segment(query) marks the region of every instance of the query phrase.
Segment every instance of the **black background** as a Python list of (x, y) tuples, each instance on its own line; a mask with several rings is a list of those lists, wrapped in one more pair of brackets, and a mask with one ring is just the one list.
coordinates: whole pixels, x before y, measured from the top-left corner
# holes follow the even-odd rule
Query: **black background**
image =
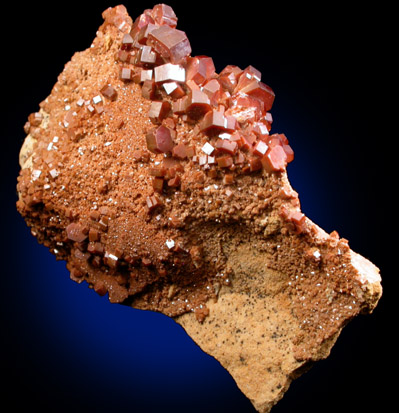
[[(277, 4), (246, 2), (169, 1), (179, 18), (178, 27), (188, 35), (194, 55), (212, 55), (218, 72), (229, 63), (244, 68), (250, 64), (262, 71), (262, 80), (274, 89), (276, 98), (272, 113), (274, 120), (272, 132), (285, 132), (295, 152), (295, 160), (287, 169), (293, 187), (299, 192), (303, 212), (328, 232), (335, 230), (349, 240), (351, 248), (368, 258), (382, 270), (384, 295), (373, 315), (357, 317), (343, 332), (328, 359), (319, 363), (294, 383), (273, 412), (364, 412), (385, 411), (392, 396), (390, 371), (395, 361), (394, 335), (397, 324), (393, 306), (394, 273), (388, 269), (388, 261), (394, 254), (386, 229), (396, 231), (394, 195), (397, 181), (392, 167), (397, 133), (389, 130), (388, 101), (396, 105), (397, 98), (388, 79), (392, 53), (389, 20), (392, 11), (382, 3), (355, 8), (334, 2), (298, 3), (281, 2)], [(1, 62), (2, 67), (1, 94), (1, 204), (2, 310), (1, 371), (5, 379), (3, 400), (10, 400), (13, 412), (24, 402), (31, 408), (56, 411), (113, 412), (254, 412), (253, 408), (220, 366), (203, 353), (166, 317), (130, 310), (120, 310), (69, 280), (64, 266), (38, 245), (15, 210), (18, 152), (25, 136), (22, 128), (28, 116), (49, 93), (64, 65), (75, 52), (89, 47), (101, 20), (102, 10), (119, 3), (70, 1), (61, 3), (15, 2), (2, 7)], [(157, 3), (124, 2), (133, 18)], [(130, 340), (136, 344), (129, 353)], [(132, 366), (131, 377), (125, 366)], [(131, 330), (138, 332), (132, 339)]]

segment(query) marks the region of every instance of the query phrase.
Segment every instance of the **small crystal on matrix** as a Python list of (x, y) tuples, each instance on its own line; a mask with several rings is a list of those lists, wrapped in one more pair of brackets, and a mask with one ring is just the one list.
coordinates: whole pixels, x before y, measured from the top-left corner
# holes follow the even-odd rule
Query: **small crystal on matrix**
[(151, 152), (158, 153), (166, 153), (172, 150), (174, 143), (172, 137), (171, 130), (165, 126), (161, 125), (152, 129), (147, 133), (146, 137), (147, 147)]

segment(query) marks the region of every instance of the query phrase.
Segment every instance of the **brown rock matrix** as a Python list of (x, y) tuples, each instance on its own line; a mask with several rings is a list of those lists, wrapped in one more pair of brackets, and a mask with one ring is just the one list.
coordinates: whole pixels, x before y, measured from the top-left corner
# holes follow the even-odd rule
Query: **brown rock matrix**
[(351, 250), (347, 241), (334, 232), (327, 234), (301, 212), (299, 198), (288, 182), (286, 166), (295, 156), (284, 133), (271, 133), (274, 91), (261, 80), (261, 71), (251, 66), (244, 69), (230, 65), (217, 74), (211, 57), (193, 55), (187, 35), (177, 28), (177, 18), (172, 8), (164, 4), (158, 4), (133, 20), (122, 5), (103, 11), (104, 20), (91, 46), (85, 51), (77, 52), (65, 66), (50, 94), (28, 118), (25, 128), (27, 136), (21, 149), (17, 207), (36, 238), (61, 260), (65, 260), (72, 279), (79, 283), (84, 281), (100, 295), (108, 295), (110, 302), (163, 313), (174, 318), (203, 350), (217, 359), (230, 373), (239, 387), (259, 412), (268, 412), (282, 397), (292, 380), (304, 372), (314, 361), (327, 357), (342, 329), (354, 316), (373, 311), (382, 293), (379, 271), (371, 262)]

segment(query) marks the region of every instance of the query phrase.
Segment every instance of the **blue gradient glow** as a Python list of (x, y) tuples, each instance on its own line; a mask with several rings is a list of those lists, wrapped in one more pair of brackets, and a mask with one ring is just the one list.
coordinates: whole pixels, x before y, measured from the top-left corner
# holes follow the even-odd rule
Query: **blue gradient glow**
[[(90, 405), (96, 411), (122, 411), (129, 406), (135, 411), (169, 411), (169, 404), (173, 399), (173, 411), (203, 411), (210, 402), (216, 407), (223, 403), (217, 393), (231, 392), (237, 406), (243, 409), (248, 408), (248, 401), (237, 391), (235, 383), (217, 361), (203, 353), (186, 334), (182, 328), (166, 316), (152, 312), (135, 310), (121, 305), (109, 304), (107, 297), (100, 297), (85, 284), (78, 284), (70, 280), (64, 262), (59, 261), (31, 236), (22, 219), (18, 219), (21, 246), (27, 253), (23, 260), (19, 261), (15, 269), (17, 273), (26, 276), (14, 283), (14, 293), (18, 295), (18, 303), (12, 315), (16, 328), (15, 334), (25, 357), (31, 361), (30, 372), (34, 377), (33, 388), (38, 392), (37, 397), (45, 400), (49, 393), (68, 392), (68, 404), (78, 406), (82, 403)], [(207, 394), (207, 400), (201, 399), (201, 394)]]

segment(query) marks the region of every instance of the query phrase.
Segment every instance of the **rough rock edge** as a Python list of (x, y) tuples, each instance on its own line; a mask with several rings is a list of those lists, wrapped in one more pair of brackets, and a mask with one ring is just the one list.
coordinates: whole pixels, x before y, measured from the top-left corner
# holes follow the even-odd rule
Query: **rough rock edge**
[[(288, 334), (288, 338), (294, 338), (299, 328), (299, 321), (289, 313), (289, 302), (283, 303), (289, 298), (283, 293), (274, 295), (266, 293), (265, 299), (257, 302), (255, 308), (251, 297), (234, 288), (234, 280), (231, 287), (222, 289), (217, 302), (207, 302), (210, 314), (203, 324), (199, 324), (191, 313), (176, 317), (176, 322), (180, 324), (191, 338), (208, 354), (214, 357), (231, 374), (240, 390), (249, 398), (257, 411), (261, 413), (268, 413), (283, 396), (292, 381), (307, 371), (316, 361), (327, 358), (339, 335), (349, 319), (331, 336), (324, 340), (314, 352), (311, 359), (299, 361), (295, 357), (292, 340), (287, 343), (287, 335), (282, 334), (281, 340), (275, 342), (258, 340), (261, 331), (273, 331), (276, 325), (283, 326), (284, 333)], [(377, 304), (382, 294), (381, 280), (378, 268), (368, 260), (351, 250), (352, 266), (356, 269), (363, 293), (363, 302), (362, 313), (371, 313)], [(252, 327), (245, 336), (234, 333), (246, 324)], [(308, 224), (317, 227), (319, 239), (325, 239), (328, 235), (308, 219)], [(284, 280), (285, 274), (275, 274), (276, 279)], [(274, 305), (278, 306), (279, 314), (273, 314)], [(230, 348), (226, 349), (220, 336), (224, 338), (225, 342)], [(231, 342), (226, 343), (226, 338)], [(263, 283), (259, 280), (259, 286)]]
[[(292, 340), (299, 328), (298, 320), (290, 314), (286, 294), (265, 291), (265, 298), (254, 300), (252, 296), (236, 289), (234, 279), (231, 287), (222, 287), (217, 303), (211, 300), (206, 304), (211, 312), (202, 324), (198, 323), (194, 313), (187, 313), (174, 319), (182, 326), (190, 337), (198, 344), (203, 351), (212, 356), (231, 374), (240, 389), (250, 400), (258, 412), (267, 413), (281, 399), (293, 380), (308, 370), (314, 362), (327, 357), (341, 332), (342, 328), (326, 340), (316, 349), (311, 359), (298, 361), (294, 355)], [(371, 313), (377, 304), (382, 293), (381, 280), (378, 268), (368, 260), (351, 250), (351, 263), (358, 273), (358, 280), (362, 287), (364, 304), (363, 302), (362, 313)], [(20, 164), (22, 169), (31, 168), (33, 151), (36, 140), (32, 135), (27, 135), (20, 151)], [(281, 338), (274, 341), (260, 338), (261, 334), (266, 331), (274, 332), (276, 324), (283, 327)], [(318, 238), (322, 241), (327, 239), (329, 235), (307, 218), (307, 224), (314, 227)], [(287, 275), (274, 273), (269, 275), (275, 280), (276, 285), (287, 281)], [(49, 115), (41, 109), (44, 120), (41, 127), (45, 129)], [(242, 246), (240, 250), (245, 258), (246, 249), (252, 247), (248, 244)], [(258, 278), (265, 271), (264, 267), (258, 271)], [(248, 332), (243, 333), (245, 326), (252, 326)], [(262, 286), (262, 279), (253, 283)], [(280, 311), (273, 313), (275, 307)], [(262, 379), (253, 380), (260, 375)], [(239, 271), (235, 277), (240, 276)]]

